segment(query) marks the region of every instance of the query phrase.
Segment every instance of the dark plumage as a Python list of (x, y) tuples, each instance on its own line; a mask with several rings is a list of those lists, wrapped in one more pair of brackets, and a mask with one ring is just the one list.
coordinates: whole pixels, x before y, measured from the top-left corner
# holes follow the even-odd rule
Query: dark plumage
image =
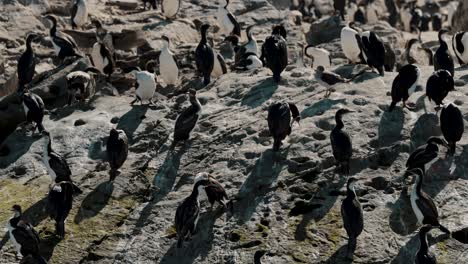
[(437, 137), (431, 137), (427, 140), (427, 144), (421, 146), (412, 152), (407, 161), (406, 166), (407, 170), (411, 170), (416, 168), (425, 169), (425, 165), (433, 160), (438, 157), (439, 148), (438, 145), (448, 147), (447, 143), (443, 140)]
[(418, 79), (420, 75), (420, 71), (418, 67), (411, 64), (409, 64), (404, 66), (400, 69), (398, 74), (395, 78), (392, 84), (392, 88), (391, 92), (392, 100), (391, 104), (388, 110), (390, 113), (395, 107), (398, 102), (403, 101), (403, 106), (406, 107), (406, 102), (410, 95), (415, 91)]
[(385, 54), (384, 67), (385, 71), (392, 72), (395, 66), (396, 62), (396, 55), (389, 43), (385, 43), (384, 45), (385, 49)]
[(51, 187), (48, 196), (48, 211), (50, 218), (55, 219), (56, 234), (62, 238), (64, 238), (65, 234), (65, 221), (68, 216), (73, 204), (73, 197), (77, 190), (74, 185), (71, 181), (63, 181), (53, 184)]
[(281, 73), (286, 67), (288, 63), (288, 53), (286, 39), (286, 31), (284, 27), (280, 25), (274, 27), (271, 37), (269, 35), (262, 46), (262, 53), (260, 58), (263, 64), (270, 69), (273, 73), (273, 77), (276, 82), (280, 82), (281, 78)]
[(18, 92), (22, 92), (28, 84), (30, 84), (32, 80), (35, 73), (36, 62), (36, 58), (35, 53), (32, 47), (32, 42), (39, 39), (39, 35), (33, 33), (28, 35), (26, 41), (26, 49), (23, 54), (19, 58), (17, 67), (18, 81)]
[(451, 156), (455, 154), (456, 148), (456, 142), (460, 141), (464, 131), (464, 121), (463, 116), (460, 110), (454, 104), (450, 103), (450, 104), (443, 106), (440, 116), (440, 125), (443, 135), (445, 139), (448, 143), (449, 147), (447, 155)]
[(200, 113), (201, 109), (201, 105), (196, 96), (196, 91), (190, 88), (189, 93), (189, 98), (191, 105), (182, 112), (178, 117), (175, 124), (174, 133), (174, 143), (184, 140), (188, 140), (191, 132), (195, 126), (198, 120)]
[(47, 15), (45, 18), (49, 20), (52, 24), (50, 31), (50, 35), (54, 48), (59, 59), (63, 60), (68, 57), (82, 57), (78, 49), (78, 47), (74, 39), (69, 35), (57, 30), (57, 21), (55, 17), (51, 15)]
[[(292, 125), (294, 121), (300, 122), (300, 116), (299, 111), (296, 105), (292, 103), (287, 103), (284, 102), (271, 105), (268, 111), (268, 118), (267, 118), (269, 130), (274, 140), (273, 147), (274, 152), (279, 150), (283, 140), (291, 133), (292, 129)], [(292, 113), (292, 119), (290, 118)]]
[(207, 173), (202, 172), (196, 176), (194, 184), (197, 185), (199, 182), (200, 189), (206, 193), (208, 200), (211, 205), (211, 210), (215, 202), (217, 202), (222, 205), (227, 210), (227, 203), (229, 199), (226, 192), (224, 188), (217, 180), (212, 177)]
[(450, 234), (450, 231), (439, 223), (438, 216), (438, 210), (435, 204), (429, 195), (422, 190), (422, 185), (425, 174), (423, 170), (419, 168), (417, 168), (410, 171), (410, 173), (416, 177), (411, 194), (410, 198), (413, 211), (420, 225), (424, 224), (428, 224), (438, 228), (443, 232)]
[(458, 31), (460, 32), (455, 33), (452, 38), (452, 47), (457, 58), (459, 64), (461, 65), (465, 65), (468, 61), (465, 54), (465, 43), (466, 41), (464, 37), (466, 33), (467, 32), (462, 31)]
[(15, 215), (8, 221), (8, 228), (10, 239), (16, 247), (18, 251), (17, 253), (24, 257), (31, 256), (40, 264), (46, 264), (47, 262), (40, 254), (39, 246), (40, 242), (40, 238), (38, 234), (34, 228), (31, 224), (21, 219), (22, 217), (22, 210), (19, 205), (15, 205), (11, 208)]
[(336, 126), (334, 128), (331, 132), (330, 137), (333, 154), (336, 162), (340, 167), (343, 174), (349, 175), (350, 171), (350, 165), (349, 165), (353, 150), (352, 147), (352, 143), (351, 138), (347, 132), (343, 130), (344, 126), (342, 119), (343, 115), (353, 112), (353, 111), (346, 109), (339, 109), (335, 115)]
[(435, 13), (432, 17), (432, 30), (437, 31), (441, 30), (442, 28), (443, 21), (442, 16), (440, 13)]
[(427, 240), (427, 233), (432, 229), (432, 225), (425, 225), (420, 228), (419, 232), (419, 236), (420, 246), (416, 254), (415, 264), (437, 264), (436, 257), (429, 250), (429, 246)]
[(362, 46), (364, 53), (366, 61), (369, 67), (377, 69), (377, 70), (381, 76), (384, 76), (385, 52), (385, 47), (383, 41), (374, 32), (370, 31), (365, 31), (367, 32), (362, 33)]
[(434, 55), (434, 70), (436, 71), (442, 69), (449, 71), (453, 78), (454, 76), (454, 63), (452, 58), (449, 52), (447, 42), (443, 39), (443, 35), (449, 32), (445, 29), (439, 30), (438, 37), (440, 45), (438, 49), (436, 51)]
[(353, 254), (356, 248), (357, 242), (357, 237), (362, 233), (364, 225), (363, 214), (362, 208), (356, 194), (354, 185), (357, 180), (353, 177), (349, 177), (347, 184), (347, 193), (346, 197), (342, 202), (341, 209), (341, 213), (343, 221), (343, 225), (346, 231), (348, 236), (347, 255), (348, 258), (353, 259)]
[(431, 102), (431, 99), (438, 106), (442, 105), (443, 101), (450, 91), (454, 91), (454, 80), (451, 74), (446, 70), (442, 69), (434, 72), (428, 79), (426, 86), (426, 94)]
[(110, 181), (114, 180), (119, 168), (123, 165), (127, 158), (128, 152), (128, 138), (123, 130), (118, 130), (113, 128), (110, 132), (106, 147), (108, 160), (111, 168), (110, 173)]
[(176, 227), (178, 241), (177, 242), (177, 247), (181, 248), (185, 239), (193, 235), (195, 232), (200, 211), (199, 200), (198, 202), (199, 187), (203, 187), (203, 182), (199, 182), (194, 185), (192, 192), (177, 208), (175, 216), (175, 229)]
[(213, 70), (214, 66), (215, 54), (212, 48), (207, 41), (207, 31), (211, 25), (205, 24), (201, 26), (201, 40), (199, 44), (196, 49), (195, 54), (196, 63), (198, 71), (203, 75), (204, 79), (204, 84), (207, 85), (211, 82), (211, 74)]
[(333, 5), (335, 12), (337, 12), (339, 13), (342, 20), (343, 21), (345, 21), (345, 12), (346, 0), (333, 0)]
[(154, 8), (152, 9), (157, 10), (158, 0), (142, 0), (143, 2), (143, 9), (146, 10), (147, 6), (148, 3), (150, 5), (149, 9)]
[(23, 108), (25, 112), (27, 122), (30, 123), (35, 122), (36, 126), (33, 131), (34, 134), (36, 128), (40, 132), (44, 131), (43, 123), (44, 111), (44, 104), (42, 98), (37, 95), (30, 92), (26, 92), (22, 91), (19, 95), (22, 102)]

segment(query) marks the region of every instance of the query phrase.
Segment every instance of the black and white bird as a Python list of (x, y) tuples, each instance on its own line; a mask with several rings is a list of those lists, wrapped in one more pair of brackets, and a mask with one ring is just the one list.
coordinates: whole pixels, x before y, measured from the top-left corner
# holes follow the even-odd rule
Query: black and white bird
[(56, 54), (62, 62), (65, 58), (72, 57), (83, 57), (80, 53), (77, 45), (74, 39), (69, 35), (57, 30), (57, 19), (51, 15), (47, 15), (45, 18), (51, 22), (52, 26), (50, 29), (50, 35), (53, 46)]
[(407, 107), (406, 102), (411, 94), (415, 92), (416, 88), (420, 75), (420, 69), (416, 65), (408, 64), (400, 69), (398, 74), (395, 78), (392, 84), (391, 94), (392, 100), (388, 110), (390, 112), (395, 108), (396, 104), (402, 101), (403, 103), (403, 107)]
[(463, 116), (459, 108), (452, 103), (443, 106), (440, 116), (440, 125), (443, 135), (449, 146), (447, 156), (453, 156), (456, 151), (456, 142), (460, 141), (464, 132), (464, 121)]
[(462, 65), (468, 64), (468, 36), (467, 32), (463, 31), (460, 31), (453, 35), (452, 40), (452, 46), (455, 54), (457, 58), (459, 64)]
[[(49, 132), (44, 130), (42, 133), (42, 141), (43, 147), (42, 160), (53, 183), (59, 183), (64, 181), (68, 182), (72, 182), (71, 176), (72, 174), (69, 166), (66, 159), (52, 149), (52, 140)], [(73, 186), (76, 193), (81, 193), (81, 191), (74, 183)]]
[(143, 2), (143, 10), (146, 10), (147, 6), (148, 3), (149, 5), (149, 9), (148, 7), (149, 11), (152, 7), (155, 10), (157, 10), (158, 0), (142, 0)]
[(229, 198), (223, 186), (219, 182), (206, 172), (202, 172), (197, 174), (195, 178), (194, 185), (198, 185), (200, 195), (206, 195), (211, 206), (209, 210), (212, 210), (214, 205), (216, 202), (223, 206), (226, 211), (228, 207)]
[(348, 133), (344, 130), (343, 116), (349, 113), (355, 112), (348, 109), (340, 109), (336, 112), (335, 117), (336, 124), (331, 132), (330, 137), (331, 145), (334, 158), (336, 163), (340, 168), (343, 174), (348, 175), (350, 174), (350, 160), (353, 153), (352, 142), (351, 138)]
[[(146, 66), (146, 70), (142, 70), (138, 67), (131, 68), (131, 72), (135, 79), (135, 98), (130, 104), (132, 105), (138, 101), (143, 105), (143, 101), (148, 101), (148, 103), (152, 105), (154, 104), (152, 100), (155, 92), (157, 83), (156, 82), (156, 75), (150, 71), (151, 66), (150, 66), (153, 62), (149, 61)], [(153, 72), (155, 72), (154, 70), (153, 68)]]
[(39, 246), (40, 242), (40, 238), (38, 234), (34, 228), (31, 224), (21, 219), (22, 217), (22, 208), (18, 205), (14, 205), (12, 208), (14, 215), (8, 222), (7, 226), (9, 234), (10, 239), (14, 245), (17, 251), (17, 258), (31, 256), (40, 264), (46, 264), (47, 262), (40, 254)]
[(438, 156), (439, 150), (439, 146), (443, 146), (448, 148), (448, 144), (442, 139), (437, 137), (431, 137), (427, 140), (427, 144), (420, 146), (415, 150), (411, 153), (406, 163), (407, 172), (413, 169), (418, 168), (425, 170), (425, 165), (436, 159)]
[(95, 94), (96, 90), (96, 83), (94, 74), (101, 72), (99, 70), (93, 67), (89, 67), (82, 71), (75, 71), (68, 74), (66, 76), (68, 92), (68, 105), (70, 105), (78, 98), (82, 102), (91, 97)]
[(181, 5), (181, 0), (161, 0), (161, 7), (163, 15), (168, 19), (171, 19), (175, 17), (178, 13), (180, 9)]
[(72, 29), (79, 28), (81, 28), (87, 23), (88, 19), (88, 9), (87, 0), (74, 0), (72, 7), (70, 11), (71, 15), (71, 21)]
[(44, 113), (44, 103), (41, 97), (33, 93), (24, 91), (19, 93), (19, 94), (25, 114), (27, 123), (35, 122), (36, 126), (33, 130), (33, 134), (36, 129), (41, 133), (44, 131), (43, 121)]
[(107, 76), (107, 80), (110, 80), (110, 77), (114, 71), (115, 65), (114, 56), (104, 43), (102, 43), (99, 39), (93, 46), (92, 50), (91, 55), (92, 62), (94, 67), (97, 69), (103, 74)]
[(35, 53), (32, 47), (32, 42), (37, 41), (40, 37), (38, 34), (32, 33), (27, 36), (26, 41), (26, 49), (20, 57), (18, 61), (17, 69), (18, 79), (18, 92), (22, 92), (31, 82), (34, 76), (35, 72), (36, 62), (36, 58)]
[(253, 53), (256, 55), (258, 55), (258, 46), (257, 41), (252, 33), (252, 29), (254, 26), (255, 25), (251, 25), (246, 28), (246, 33), (248, 40), (248, 41), (244, 46), (246, 53)]
[(436, 51), (434, 55), (434, 70), (436, 71), (442, 69), (449, 71), (453, 78), (454, 76), (454, 62), (450, 54), (447, 43), (443, 38), (443, 37), (447, 32), (448, 34), (448, 30), (444, 29), (443, 29), (439, 31), (438, 36), (439, 41), (440, 45), (439, 47)]
[(353, 28), (354, 23), (350, 21), (350, 23), (341, 29), (340, 38), (341, 47), (344, 53), (350, 64), (356, 64), (365, 62), (363, 55), (362, 44), (361, 38), (357, 30), (358, 29)]
[(415, 263), (416, 264), (437, 264), (437, 261), (435, 255), (429, 251), (429, 247), (427, 239), (427, 233), (431, 231), (433, 227), (430, 225), (424, 225), (420, 228), (419, 233), (419, 237), (420, 245), (418, 250), (416, 254)]
[(390, 43), (384, 43), (385, 50), (384, 69), (385, 71), (392, 72), (395, 67), (396, 63), (396, 55)]
[(304, 48), (304, 55), (312, 59), (313, 59), (313, 68), (318, 68), (316, 67), (321, 66), (326, 69), (331, 67), (331, 61), (330, 52), (325, 49), (321, 48), (318, 48), (311, 45), (309, 45)]
[(227, 8), (230, 2), (230, 0), (226, 0), (226, 5), (223, 6), (221, 1), (220, 4), (217, 14), (217, 19), (218, 23), (221, 28), (223, 33), (226, 35), (234, 35), (241, 36), (241, 28), (235, 17), (231, 12), (227, 10)]
[(432, 75), (428, 78), (426, 86), (426, 96), (436, 104), (436, 109), (439, 109), (440, 106), (443, 105), (443, 101), (448, 94), (450, 92), (455, 90), (454, 85), (454, 80), (452, 76), (449, 71), (442, 69), (432, 73)]
[(259, 57), (255, 54), (250, 52), (246, 52), (248, 53), (244, 53), (240, 60), (236, 65), (236, 69), (251, 70), (258, 69), (263, 67), (263, 64)]
[(194, 185), (192, 192), (177, 208), (175, 216), (175, 226), (177, 233), (177, 248), (182, 248), (184, 240), (190, 237), (195, 233), (200, 213), (200, 205), (198, 196), (199, 194), (199, 190), (204, 183), (203, 181), (200, 181)]
[(335, 12), (335, 13), (339, 13), (340, 16), (342, 21), (345, 21), (345, 14), (346, 0), (333, 0), (333, 5)]
[(215, 60), (215, 53), (213, 49), (210, 45), (207, 40), (207, 31), (210, 27), (210, 24), (203, 24), (200, 29), (201, 34), (201, 38), (200, 42), (195, 51), (195, 57), (196, 61), (197, 69), (202, 75), (204, 79), (204, 85), (208, 85), (211, 81), (211, 75), (214, 68)]
[(367, 63), (369, 67), (377, 69), (377, 70), (381, 76), (384, 76), (385, 54), (385, 47), (383, 42), (379, 36), (372, 31), (366, 31), (361, 34), (362, 46), (364, 52), (363, 53), (364, 58)]
[(283, 140), (292, 133), (292, 126), (295, 121), (299, 123), (300, 121), (300, 114), (298, 109), (296, 105), (292, 103), (280, 102), (272, 104), (269, 108), (267, 120), (270, 133), (274, 140), (273, 145), (273, 151), (278, 151), (279, 150)]
[(328, 98), (331, 94), (333, 86), (340, 83), (348, 83), (352, 81), (366, 71), (363, 70), (355, 75), (350, 79), (347, 79), (331, 71), (325, 70), (324, 66), (319, 65), (315, 70), (314, 76), (316, 81), (327, 89), (325, 94), (325, 98)]
[(112, 128), (106, 146), (107, 156), (110, 167), (110, 181), (113, 181), (118, 174), (120, 169), (126, 160), (128, 155), (128, 138), (126, 134), (123, 130), (119, 130)]
[(189, 94), (189, 98), (191, 105), (182, 112), (178, 117), (175, 124), (174, 133), (174, 143), (181, 141), (187, 140), (190, 138), (190, 134), (196, 125), (201, 113), (202, 108), (200, 103), (196, 96), (196, 90), (190, 89), (188, 93)]
[(417, 168), (408, 172), (415, 177), (415, 182), (414, 182), (410, 197), (412, 209), (417, 219), (418, 225), (428, 224), (438, 228), (443, 232), (450, 233), (450, 231), (439, 223), (438, 216), (438, 210), (435, 204), (429, 195), (422, 190), (422, 186), (425, 174), (424, 170)]
[(159, 69), (160, 75), (164, 81), (168, 85), (175, 86), (178, 81), (179, 71), (179, 67), (176, 58), (173, 53), (170, 49), (170, 39), (165, 35), (160, 38), (163, 40), (163, 47), (159, 56)]
[(434, 31), (438, 31), (442, 29), (443, 19), (443, 18), (442, 14), (438, 13), (435, 13), (432, 17), (432, 30)]
[(358, 236), (362, 233), (364, 226), (363, 211), (360, 203), (357, 197), (355, 190), (355, 184), (358, 180), (354, 177), (350, 177), (347, 182), (347, 193), (346, 198), (342, 201), (341, 208), (341, 213), (343, 221), (343, 225), (347, 233), (348, 237), (347, 253), (346, 255), (348, 259), (353, 259), (353, 255), (357, 245), (357, 240)]
[(286, 40), (287, 31), (282, 25), (278, 25), (273, 28), (272, 34), (266, 38), (264, 43), (262, 46), (262, 53), (260, 58), (263, 64), (270, 69), (273, 73), (273, 78), (277, 83), (281, 81), (281, 74), (286, 67), (288, 63), (288, 52)]
[(92, 22), (96, 29), (95, 33), (97, 42), (104, 45), (111, 54), (114, 61), (115, 62), (116, 61), (115, 48), (115, 41), (113, 36), (107, 29), (103, 27), (101, 22), (96, 19), (92, 21)]
[(74, 195), (81, 193), (74, 185), (71, 181), (62, 181), (54, 184), (50, 187), (49, 193), (47, 199), (48, 200), (47, 207), (49, 217), (55, 220), (55, 224), (56, 234), (61, 238), (65, 238), (65, 221), (69, 214), (72, 208)]
[(211, 75), (212, 77), (217, 78), (224, 74), (226, 74), (228, 70), (227, 67), (227, 65), (224, 59), (224, 58), (219, 52), (215, 51), (214, 52), (214, 56), (215, 54), (213, 69)]
[(405, 50), (403, 54), (402, 55), (402, 60), (405, 60), (407, 64), (415, 64), (419, 62), (411, 55), (412, 48), (415, 44), (419, 42), (419, 40), (415, 38), (411, 38), (413, 39), (408, 40), (405, 46)]

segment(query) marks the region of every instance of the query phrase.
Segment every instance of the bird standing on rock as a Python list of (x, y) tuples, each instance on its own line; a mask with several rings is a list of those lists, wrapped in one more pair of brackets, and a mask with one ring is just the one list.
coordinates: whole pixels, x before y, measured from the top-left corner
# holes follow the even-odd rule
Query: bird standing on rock
[(200, 213), (199, 191), (205, 182), (199, 181), (194, 184), (192, 192), (177, 208), (175, 216), (175, 226), (177, 234), (177, 248), (182, 248), (184, 240), (190, 237), (195, 233)]
[[(270, 133), (274, 139), (273, 148), (274, 152), (279, 150), (283, 140), (289, 135), (291, 134), (293, 122), (296, 121), (299, 123), (300, 119), (299, 111), (296, 105), (292, 103), (286, 103), (276, 103), (271, 105), (268, 111), (268, 125)], [(292, 119), (290, 118), (292, 113)]]
[(63, 62), (65, 58), (70, 57), (84, 57), (80, 53), (77, 45), (74, 39), (69, 35), (57, 30), (57, 19), (51, 15), (47, 15), (45, 18), (49, 20), (52, 24), (52, 27), (50, 29), (50, 35), (55, 52), (59, 59)]
[(436, 71), (428, 78), (426, 86), (426, 96), (436, 104), (436, 110), (440, 109), (441, 105), (443, 105), (443, 101), (450, 91), (455, 91), (454, 84), (454, 80), (452, 76), (449, 71), (442, 69), (437, 71)]
[(18, 92), (22, 92), (26, 87), (26, 86), (30, 84), (34, 76), (35, 72), (36, 62), (36, 58), (35, 53), (32, 47), (32, 42), (37, 41), (40, 37), (38, 34), (32, 33), (27, 36), (26, 41), (26, 49), (20, 57), (18, 61), (17, 69), (18, 79)]
[(215, 179), (205, 172), (201, 172), (196, 175), (194, 183), (196, 186), (199, 182), (199, 193), (205, 193), (211, 206), (210, 209), (211, 211), (216, 201), (223, 206), (226, 211), (228, 209), (228, 205), (229, 199), (225, 190), (223, 186)]
[(278, 25), (273, 28), (272, 35), (267, 37), (262, 47), (262, 54), (260, 58), (263, 64), (270, 69), (273, 73), (273, 78), (276, 83), (281, 82), (281, 74), (286, 67), (288, 63), (288, 53), (286, 39), (286, 29), (282, 25)]
[(62, 182), (54, 183), (51, 187), (47, 198), (48, 202), (47, 206), (49, 217), (55, 220), (56, 234), (61, 238), (65, 238), (65, 221), (69, 214), (72, 208), (73, 201), (73, 197), (75, 194), (79, 194), (71, 181), (60, 181)]
[(316, 81), (327, 89), (325, 94), (325, 98), (327, 98), (331, 95), (332, 89), (333, 86), (340, 83), (348, 83), (352, 81), (356, 78), (366, 72), (364, 71), (366, 70), (361, 70), (360, 72), (356, 74), (350, 79), (346, 79), (339, 75), (331, 71), (325, 70), (324, 66), (319, 65), (315, 70), (314, 76)]
[(160, 38), (163, 40), (163, 47), (160, 54), (159, 59), (159, 64), (160, 70), (159, 68), (160, 75), (166, 84), (174, 86), (177, 84), (179, 72), (179, 67), (176, 59), (173, 53), (170, 49), (170, 39), (165, 35)]
[(72, 29), (74, 29), (77, 27), (81, 28), (87, 23), (88, 17), (88, 11), (87, 0), (74, 0), (74, 2), (71, 9), (71, 21)]
[(344, 53), (350, 64), (356, 64), (365, 62), (363, 55), (362, 41), (357, 29), (353, 28), (354, 22), (350, 22), (350, 23), (341, 29), (340, 38), (341, 47)]
[(342, 172), (346, 175), (350, 175), (350, 160), (352, 156), (353, 151), (351, 138), (347, 132), (343, 130), (344, 124), (342, 119), (345, 114), (355, 112), (347, 109), (340, 109), (336, 112), (335, 117), (336, 125), (332, 131), (331, 130), (330, 138), (333, 154), (338, 167), (338, 164)]
[(151, 69), (153, 61), (149, 61), (146, 66), (146, 70), (144, 71), (137, 67), (130, 68), (131, 72), (134, 76), (136, 80), (135, 85), (135, 98), (130, 104), (132, 105), (138, 101), (143, 105), (143, 101), (148, 101), (148, 104), (154, 105), (152, 99), (154, 95), (156, 88), (156, 75), (149, 71), (155, 69)]
[(347, 182), (347, 193), (346, 197), (342, 202), (341, 209), (341, 213), (343, 221), (343, 225), (347, 233), (348, 237), (347, 253), (346, 255), (348, 259), (353, 259), (353, 255), (357, 245), (357, 240), (358, 236), (362, 233), (364, 226), (363, 211), (360, 203), (357, 197), (355, 190), (355, 184), (357, 181), (355, 177), (350, 177)]
[(199, 72), (203, 75), (204, 79), (204, 85), (208, 85), (211, 81), (211, 75), (214, 67), (215, 59), (215, 52), (207, 41), (207, 31), (210, 27), (210, 24), (205, 24), (200, 27), (201, 34), (201, 38), (200, 42), (195, 51), (195, 56), (197, 68)]
[(456, 142), (460, 141), (464, 132), (464, 121), (463, 116), (459, 108), (452, 103), (443, 106), (440, 116), (440, 125), (443, 135), (449, 146), (447, 154), (449, 156), (453, 156), (456, 151)]
[(123, 130), (119, 130), (112, 128), (106, 146), (107, 155), (111, 170), (110, 171), (110, 181), (113, 181), (118, 174), (119, 173), (118, 169), (123, 165), (127, 158), (128, 154), (128, 138)]
[(443, 29), (439, 31), (438, 36), (440, 46), (439, 47), (436, 51), (434, 55), (434, 70), (436, 71), (442, 69), (447, 70), (454, 78), (454, 63), (452, 58), (449, 52), (447, 43), (446, 42), (443, 37), (447, 32), (448, 34), (448, 30), (444, 29)]
[(363, 56), (369, 67), (377, 69), (378, 73), (382, 76), (384, 76), (385, 54), (385, 47), (383, 42), (378, 35), (371, 31), (367, 31), (362, 33), (361, 37), (363, 50), (364, 51)]
[(241, 36), (241, 28), (235, 17), (231, 12), (227, 10), (227, 8), (230, 2), (230, 0), (226, 0), (226, 5), (222, 6), (220, 1), (220, 5), (218, 9), (217, 18), (219, 24), (223, 31), (225, 35), (234, 35)]
[(187, 140), (190, 138), (190, 134), (193, 129), (196, 125), (200, 115), (201, 109), (202, 111), (201, 105), (199, 101), (196, 96), (196, 90), (190, 89), (188, 93), (189, 94), (189, 98), (191, 105), (182, 112), (178, 117), (175, 124), (174, 133), (174, 143), (177, 143), (179, 141)]
[(411, 94), (415, 92), (416, 88), (420, 75), (420, 69), (416, 66), (411, 64), (407, 64), (400, 69), (398, 74), (395, 78), (392, 84), (391, 94), (392, 100), (388, 110), (389, 112), (393, 111), (393, 110), (398, 102), (403, 101), (403, 107), (409, 108), (407, 107), (406, 102)]
[(436, 137), (431, 137), (427, 140), (427, 144), (420, 146), (416, 150), (412, 152), (406, 163), (407, 172), (413, 169), (418, 168), (425, 170), (425, 165), (438, 157), (439, 147), (437, 146), (443, 146), (447, 148), (449, 147), (445, 141), (440, 138)]
[(26, 117), (26, 122), (29, 123), (35, 122), (36, 126), (33, 130), (33, 134), (37, 128), (40, 134), (44, 131), (44, 127), (42, 123), (44, 115), (44, 103), (40, 96), (30, 92), (21, 91), (19, 94)]
[(99, 70), (93, 67), (89, 67), (83, 71), (75, 71), (70, 73), (66, 75), (68, 94), (68, 105), (71, 105), (75, 100), (77, 96), (83, 103), (87, 98), (91, 98), (95, 93), (96, 89), (96, 85), (95, 81), (94, 74), (99, 74), (100, 72)]
[(436, 258), (433, 253), (432, 254), (429, 250), (429, 246), (427, 240), (427, 234), (433, 227), (430, 225), (425, 225), (420, 228), (419, 233), (419, 237), (420, 245), (418, 250), (416, 254), (415, 264), (437, 264)]

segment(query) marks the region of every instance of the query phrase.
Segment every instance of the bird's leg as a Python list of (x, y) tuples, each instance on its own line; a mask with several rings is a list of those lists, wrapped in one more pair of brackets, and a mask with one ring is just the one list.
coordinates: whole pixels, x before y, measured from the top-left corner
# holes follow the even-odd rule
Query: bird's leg
[(135, 98), (130, 104), (130, 105), (134, 105), (134, 103), (139, 99)]

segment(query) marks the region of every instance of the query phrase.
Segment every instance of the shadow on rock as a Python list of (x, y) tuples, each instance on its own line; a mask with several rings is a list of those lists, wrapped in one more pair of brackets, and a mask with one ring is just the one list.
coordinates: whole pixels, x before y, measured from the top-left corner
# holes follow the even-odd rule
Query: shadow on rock
[(134, 133), (138, 128), (142, 121), (145, 117), (145, 115), (148, 109), (148, 106), (144, 106), (136, 105), (131, 108), (131, 110), (126, 113), (121, 117), (117, 126), (117, 129), (121, 129), (124, 130), (129, 139), (131, 145), (133, 143), (133, 139)]
[(321, 100), (306, 108), (301, 112), (300, 116), (304, 119), (308, 117), (311, 117), (322, 114), (327, 111), (331, 109), (334, 105), (341, 104), (345, 102), (345, 99), (332, 100), (327, 98), (322, 100)]
[(406, 190), (406, 185), (400, 193), (399, 198), (393, 203), (387, 203), (387, 207), (389, 207), (392, 211), (389, 217), (389, 224), (392, 231), (400, 235), (406, 235), (410, 234), (415, 231), (416, 231), (417, 227), (417, 220), (415, 216), (411, 206), (410, 195)]
[(347, 252), (347, 245), (343, 245), (331, 256), (323, 263), (330, 264), (350, 264), (354, 262), (352, 260), (347, 258), (346, 256)]
[(251, 88), (249, 92), (246, 94), (242, 100), (241, 105), (246, 105), (252, 108), (258, 107), (271, 98), (274, 93), (277, 89), (279, 85), (275, 82), (274, 82), (273, 78), (270, 78), (266, 79), (261, 83)]
[(416, 148), (426, 143), (430, 136), (440, 136), (441, 132), (439, 124), (439, 119), (437, 115), (432, 113), (427, 113), (420, 116), (414, 125), (410, 133), (411, 137), (411, 141), (412, 145)]
[(401, 108), (397, 107), (391, 112), (385, 111), (382, 116), (379, 124), (378, 133), (379, 147), (388, 146), (400, 140), (401, 140), (401, 133), (403, 128), (404, 122), (404, 114)]
[(264, 199), (268, 199), (265, 195), (272, 190), (272, 184), (275, 182), (284, 165), (282, 162), (288, 154), (288, 150), (283, 151), (282, 153), (267, 149), (257, 161), (252, 170), (237, 194), (237, 201), (234, 206), (234, 217), (237, 218), (239, 223), (244, 223), (250, 219), (252, 215), (256, 210), (256, 208)]
[(108, 203), (112, 195), (114, 188), (113, 182), (107, 182), (107, 181), (100, 184), (92, 191), (85, 197), (81, 204), (78, 212), (75, 217), (74, 221), (77, 225), (86, 219), (91, 218), (99, 214), (99, 213)]
[(9, 149), (14, 150), (10, 152), (7, 156), (0, 156), (0, 167), (1, 169), (5, 168), (14, 163), (25, 154), (30, 150), (31, 145), (35, 142), (41, 138), (38, 136), (38, 132), (36, 130), (36, 135), (33, 137), (29, 136), (25, 136), (21, 131), (15, 131), (12, 135), (11, 134), (4, 143)]

